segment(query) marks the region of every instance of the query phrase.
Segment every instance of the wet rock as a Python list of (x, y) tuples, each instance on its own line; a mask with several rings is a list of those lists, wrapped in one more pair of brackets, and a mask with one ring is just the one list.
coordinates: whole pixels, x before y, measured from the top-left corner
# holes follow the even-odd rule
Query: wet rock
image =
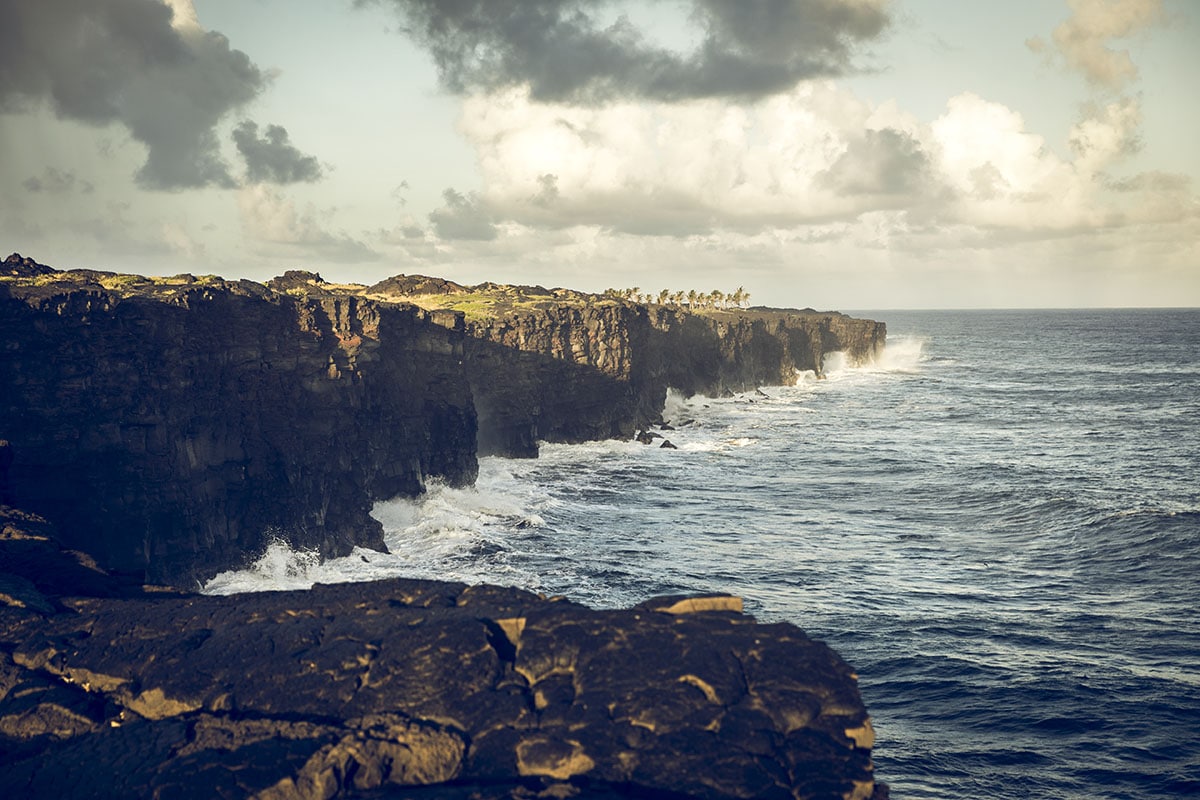
[(661, 445), (660, 444), (660, 449), (670, 449), (674, 450), (679, 448), (675, 445), (669, 440), (664, 439)]

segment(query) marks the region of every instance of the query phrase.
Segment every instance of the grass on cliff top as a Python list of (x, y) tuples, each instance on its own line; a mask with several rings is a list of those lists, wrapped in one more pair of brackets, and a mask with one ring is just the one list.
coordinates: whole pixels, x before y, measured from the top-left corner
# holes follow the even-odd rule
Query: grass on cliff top
[(153, 293), (157, 290), (187, 287), (208, 287), (222, 285), (225, 280), (215, 275), (194, 276), (187, 273), (173, 276), (143, 276), (130, 274), (98, 275), (95, 281), (108, 290), (127, 296), (135, 294)]
[[(453, 294), (408, 295), (401, 297), (392, 296), (385, 299), (411, 303), (427, 310), (449, 310), (462, 312), (468, 322), (476, 322), (497, 319), (512, 313), (549, 308), (610, 306), (625, 302), (636, 305), (630, 301), (620, 301), (599, 295), (561, 290), (550, 293), (532, 293), (516, 287), (498, 287), (490, 290)], [(669, 308), (680, 312), (719, 319), (731, 319), (749, 316), (769, 316), (816, 313), (809, 309), (802, 310), (782, 309), (707, 308), (673, 304), (643, 303), (646, 308)]]
[(221, 277), (214, 275), (195, 276), (188, 274), (169, 276), (148, 276), (105, 272), (69, 270), (33, 276), (0, 276), (0, 280), (21, 286), (42, 287), (59, 283), (78, 284), (83, 279), (99, 285), (109, 291), (127, 295), (163, 288), (189, 286), (216, 286), (225, 282)]
[(598, 304), (608, 302), (596, 296), (573, 293), (569, 296), (563, 295), (533, 293), (514, 291), (507, 287), (493, 291), (478, 291), (462, 294), (407, 295), (403, 300), (428, 310), (450, 310), (463, 313), (467, 321), (482, 321), (499, 318), (511, 313), (555, 307), (572, 306), (581, 308), (592, 303)]

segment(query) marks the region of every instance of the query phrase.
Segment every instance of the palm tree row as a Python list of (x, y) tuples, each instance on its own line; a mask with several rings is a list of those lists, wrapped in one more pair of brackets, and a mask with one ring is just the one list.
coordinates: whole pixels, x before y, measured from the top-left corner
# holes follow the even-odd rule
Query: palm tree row
[(734, 292), (728, 293), (716, 289), (709, 292), (660, 290), (657, 295), (642, 292), (639, 286), (625, 289), (607, 288), (603, 293), (604, 297), (646, 304), (655, 303), (659, 305), (687, 306), (691, 308), (716, 309), (740, 308), (749, 302), (750, 294), (742, 287), (738, 287)]

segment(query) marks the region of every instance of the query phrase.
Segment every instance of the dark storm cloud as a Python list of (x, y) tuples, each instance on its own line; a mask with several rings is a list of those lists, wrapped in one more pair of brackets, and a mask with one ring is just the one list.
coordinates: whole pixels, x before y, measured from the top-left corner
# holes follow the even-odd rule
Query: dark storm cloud
[(464, 195), (449, 187), (443, 193), (445, 205), (429, 214), (429, 218), (438, 236), (443, 239), (472, 240), (487, 241), (497, 238), (498, 232), (492, 221), (491, 216), (476, 194)]
[(225, 36), (193, 27), (178, 29), (172, 26), (172, 10), (159, 0), (0, 0), (0, 111), (20, 111), (47, 100), (58, 116), (95, 125), (119, 123), (148, 148), (146, 161), (137, 174), (138, 183), (147, 188), (173, 190), (211, 185), (234, 186), (227, 164), (221, 159), (215, 127), (229, 112), (255, 98), (265, 87), (269, 78), (242, 52), (231, 49)]
[(490, 90), (528, 82), (534, 100), (586, 102), (628, 97), (673, 101), (707, 97), (759, 97), (785, 90), (803, 79), (841, 74), (850, 68), (853, 45), (877, 37), (890, 23), (883, 2), (846, 2), (834, 0), (691, 0), (692, 16), (702, 32), (702, 41), (693, 52), (681, 54), (650, 42), (624, 18), (604, 28), (596, 12), (614, 5), (610, 0), (357, 0), (358, 4), (381, 3), (396, 6), (411, 36), (431, 52), (444, 85), (451, 91)]
[(277, 125), (268, 125), (263, 136), (259, 137), (257, 124), (248, 120), (242, 122), (233, 130), (232, 137), (246, 164), (247, 170), (246, 177), (251, 182), (266, 182), (280, 184), (319, 181), (322, 176), (322, 169), (317, 159), (302, 152), (290, 143), (286, 129)]

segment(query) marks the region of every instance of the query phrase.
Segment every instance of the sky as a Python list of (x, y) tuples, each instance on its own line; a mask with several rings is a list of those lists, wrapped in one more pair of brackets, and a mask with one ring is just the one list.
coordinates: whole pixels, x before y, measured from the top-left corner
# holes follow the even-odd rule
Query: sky
[(753, 304), (831, 309), (1200, 306), (1200, 102), (1200, 3), (1188, 0), (649, 0), (0, 0), (0, 248), (56, 266), (168, 275), (185, 272), (264, 280), (290, 269), (312, 270), (330, 281), (370, 284), (396, 274), (431, 274), (467, 284), (490, 281), (601, 291), (606, 288), (749, 290)]

